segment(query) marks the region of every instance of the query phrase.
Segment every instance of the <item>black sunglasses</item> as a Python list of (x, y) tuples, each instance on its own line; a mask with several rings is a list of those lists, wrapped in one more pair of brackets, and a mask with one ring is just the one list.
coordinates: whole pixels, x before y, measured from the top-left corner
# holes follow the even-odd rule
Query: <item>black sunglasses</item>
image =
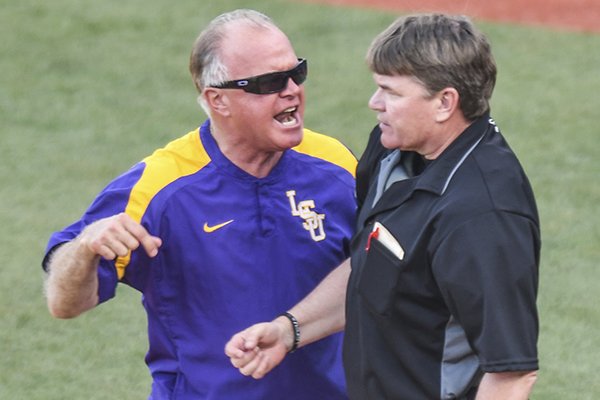
[(306, 79), (307, 75), (307, 59), (298, 59), (299, 62), (296, 67), (286, 71), (274, 72), (243, 79), (227, 81), (210, 87), (225, 89), (241, 89), (247, 92), (257, 94), (270, 94), (280, 92), (286, 88), (290, 78), (298, 85), (302, 84)]

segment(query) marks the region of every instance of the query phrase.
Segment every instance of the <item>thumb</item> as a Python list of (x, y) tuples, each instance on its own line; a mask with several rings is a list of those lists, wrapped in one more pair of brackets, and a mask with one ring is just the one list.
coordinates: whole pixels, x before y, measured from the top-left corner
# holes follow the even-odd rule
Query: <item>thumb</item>
[(265, 329), (266, 323), (259, 323), (261, 324), (256, 324), (242, 332), (243, 340), (243, 349), (246, 351), (251, 351), (255, 350), (265, 337)]
[(234, 334), (225, 346), (225, 354), (232, 358), (242, 358), (247, 353), (253, 351), (257, 348), (262, 336), (261, 331), (257, 324), (240, 332)]
[(245, 348), (245, 340), (243, 336), (243, 332), (233, 335), (231, 338), (226, 344), (224, 349), (227, 356), (231, 358), (241, 358), (244, 356)]

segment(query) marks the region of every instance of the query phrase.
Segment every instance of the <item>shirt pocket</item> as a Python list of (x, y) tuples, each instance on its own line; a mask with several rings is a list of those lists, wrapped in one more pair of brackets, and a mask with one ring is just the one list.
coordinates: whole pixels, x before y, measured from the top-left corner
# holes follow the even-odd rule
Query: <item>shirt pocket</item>
[(373, 239), (370, 244), (363, 269), (356, 288), (371, 311), (382, 316), (390, 316), (395, 292), (402, 267), (403, 261), (398, 258), (377, 239)]

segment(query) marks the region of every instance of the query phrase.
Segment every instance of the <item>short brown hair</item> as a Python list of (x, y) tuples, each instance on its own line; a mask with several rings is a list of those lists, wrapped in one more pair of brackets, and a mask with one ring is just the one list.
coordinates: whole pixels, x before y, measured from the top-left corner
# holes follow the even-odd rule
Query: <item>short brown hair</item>
[(460, 98), (460, 107), (467, 120), (474, 120), (490, 110), (489, 102), (496, 82), (496, 65), (491, 52), (491, 47), (485, 35), (475, 28), (471, 21), (466, 16), (452, 16), (441, 14), (419, 14), (399, 18), (373, 40), (367, 54), (367, 62), (372, 71), (381, 75), (406, 75), (416, 77), (432, 95), (447, 87), (453, 87), (458, 91)]

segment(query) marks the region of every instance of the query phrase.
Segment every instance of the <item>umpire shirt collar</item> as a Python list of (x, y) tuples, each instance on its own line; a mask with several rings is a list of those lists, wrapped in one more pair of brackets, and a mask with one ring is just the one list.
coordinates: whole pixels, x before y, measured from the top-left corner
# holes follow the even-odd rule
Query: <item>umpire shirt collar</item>
[(397, 182), (389, 187), (371, 211), (371, 215), (397, 206), (409, 198), (414, 191), (421, 190), (427, 191), (437, 195), (442, 196), (456, 172), (465, 160), (487, 134), (494, 130), (495, 125), (490, 120), (489, 114), (486, 113), (466, 128), (444, 151), (437, 159), (433, 160), (421, 174), (413, 178)]

